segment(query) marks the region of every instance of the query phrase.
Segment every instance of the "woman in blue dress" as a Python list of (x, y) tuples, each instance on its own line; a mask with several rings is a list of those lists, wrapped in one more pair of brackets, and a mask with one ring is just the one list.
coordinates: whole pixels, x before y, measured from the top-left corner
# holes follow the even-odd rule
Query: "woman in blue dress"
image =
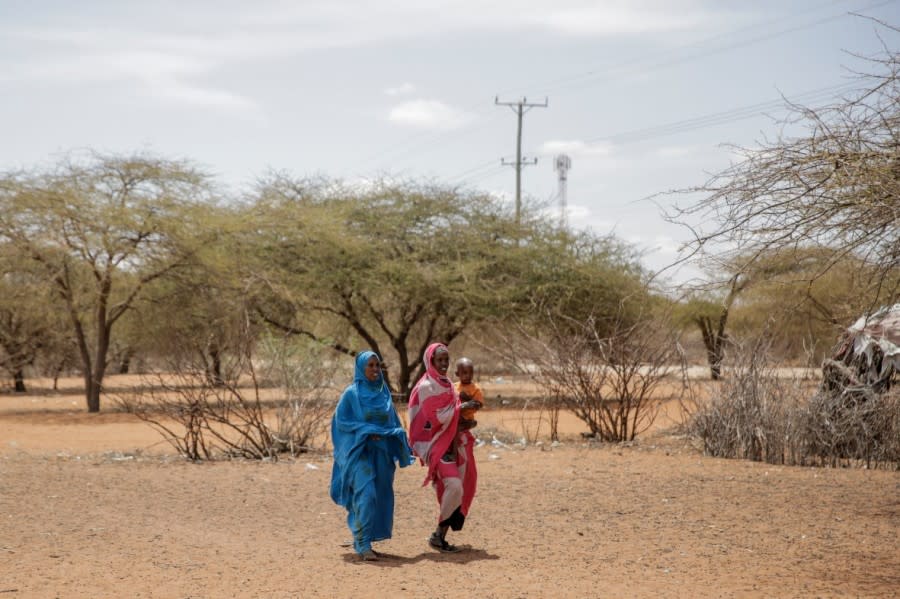
[(347, 522), (353, 537), (354, 550), (366, 561), (378, 560), (378, 555), (372, 548), (372, 542), (391, 538), (394, 504), (393, 480), (397, 462), (403, 468), (412, 462), (406, 433), (399, 420), (381, 370), (381, 359), (373, 351), (365, 351), (356, 356), (354, 380), (344, 391), (336, 408), (331, 427), (334, 457), (330, 494), (332, 499), (348, 511)]

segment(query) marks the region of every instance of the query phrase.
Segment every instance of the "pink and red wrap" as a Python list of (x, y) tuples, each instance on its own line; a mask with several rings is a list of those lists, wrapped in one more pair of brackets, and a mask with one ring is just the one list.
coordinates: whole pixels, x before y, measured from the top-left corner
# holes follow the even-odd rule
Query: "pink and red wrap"
[[(423, 486), (431, 482), (435, 487), (442, 514), (447, 509), (443, 501), (445, 479), (460, 478), (462, 483), (461, 512), (466, 515), (474, 497), (477, 483), (477, 472), (474, 459), (474, 436), (468, 431), (457, 433), (460, 405), (459, 397), (450, 379), (439, 373), (432, 363), (433, 354), (440, 348), (446, 349), (445, 345), (436, 342), (427, 348), (424, 355), (426, 371), (412, 390), (408, 407), (410, 448), (428, 470)], [(440, 462), (456, 438), (457, 444), (456, 463)]]

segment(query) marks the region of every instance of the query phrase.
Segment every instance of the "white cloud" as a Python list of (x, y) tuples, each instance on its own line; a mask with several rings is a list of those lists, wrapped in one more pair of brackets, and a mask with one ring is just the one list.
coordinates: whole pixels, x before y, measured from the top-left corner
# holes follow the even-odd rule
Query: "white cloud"
[(386, 88), (384, 91), (385, 95), (392, 96), (406, 95), (415, 91), (415, 86), (411, 83), (405, 82), (401, 84), (396, 86)]
[(388, 117), (390, 121), (401, 124), (420, 128), (446, 130), (455, 129), (467, 123), (472, 117), (466, 113), (437, 100), (419, 99), (401, 103), (392, 108)]
[[(482, 2), (472, 0), (387, 0), (374, 4), (365, 0), (336, 0), (326, 3), (294, 3), (283, 0), (261, 0), (250, 7), (242, 2), (224, 0), (211, 11), (208, 4), (163, 0), (153, 7), (125, 3), (105, 11), (101, 19), (85, 19), (73, 9), (0, 27), (0, 40), (6, 39), (17, 54), (0, 55), (0, 83), (33, 80), (61, 83), (126, 80), (150, 87), (158, 97), (216, 109), (259, 111), (246, 92), (214, 88), (202, 81), (205, 75), (216, 75), (237, 63), (253, 63), (315, 50), (366, 45), (415, 38), (449, 37), (471, 32), (527, 33), (541, 30), (565, 36), (609, 36), (655, 34), (704, 28), (715, 21), (715, 14), (699, 0), (683, 0), (676, 9), (662, 0), (561, 0), (550, 4), (533, 0)], [(423, 126), (458, 127), (462, 114), (436, 104), (426, 105), (422, 101), (398, 107), (392, 120)], [(415, 88), (408, 82), (384, 90), (389, 95), (410, 94)], [(178, 14), (174, 22), (164, 15)]]
[(30, 63), (19, 64), (7, 71), (0, 81), (47, 81), (68, 85), (121, 81), (137, 85), (141, 92), (167, 101), (224, 111), (241, 116), (257, 119), (261, 116), (260, 108), (253, 100), (236, 92), (198, 83), (196, 79), (212, 72), (222, 64), (222, 57), (211, 51), (187, 50), (187, 39), (181, 39), (182, 48), (161, 38), (136, 36), (132, 38), (117, 36), (117, 34), (101, 35), (88, 31), (42, 30), (28, 30), (18, 33), (23, 40), (38, 41), (56, 49), (57, 53)]
[(700, 0), (683, 0), (677, 4), (660, 0), (558, 0), (552, 3), (538, 0), (497, 0), (487, 3), (476, 0), (387, 0), (374, 4), (366, 0), (336, 0), (328, 3), (312, 3), (263, 2), (255, 4), (252, 12), (243, 15), (243, 22), (268, 27), (302, 26), (306, 38), (332, 45), (355, 45), (380, 40), (453, 34), (462, 31), (546, 31), (567, 36), (618, 36), (676, 32), (708, 27), (721, 21), (718, 13)]
[(540, 147), (541, 154), (557, 154), (564, 153), (573, 157), (582, 156), (608, 156), (612, 153), (613, 145), (606, 143), (590, 143), (579, 140), (552, 140), (543, 143)]

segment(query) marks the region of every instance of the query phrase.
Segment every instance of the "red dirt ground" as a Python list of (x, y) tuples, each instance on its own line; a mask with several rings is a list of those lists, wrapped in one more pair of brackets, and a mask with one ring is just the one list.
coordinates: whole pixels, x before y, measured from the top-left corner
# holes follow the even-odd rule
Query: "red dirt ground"
[[(229, 461), (195, 465), (178, 459), (151, 428), (121, 413), (85, 414), (81, 395), (0, 395), (0, 597), (699, 597), (899, 596), (900, 590), (900, 472), (797, 468), (703, 457), (684, 440), (656, 429), (629, 446), (591, 445), (580, 440), (577, 421), (563, 420), (564, 444), (496, 447), (488, 443), (478, 448), (479, 491), (465, 529), (450, 539), (467, 550), (453, 555), (438, 554), (425, 545), (437, 511), (432, 491), (421, 487), (424, 470), (417, 466), (397, 471), (394, 538), (375, 547), (388, 555), (379, 562), (363, 563), (340, 543), (349, 538), (343, 511), (327, 497), (331, 461), (327, 454), (269, 463)], [(478, 416), (484, 432), (495, 429), (505, 438), (519, 438), (521, 422), (535, 422), (533, 413), (501, 408)]]

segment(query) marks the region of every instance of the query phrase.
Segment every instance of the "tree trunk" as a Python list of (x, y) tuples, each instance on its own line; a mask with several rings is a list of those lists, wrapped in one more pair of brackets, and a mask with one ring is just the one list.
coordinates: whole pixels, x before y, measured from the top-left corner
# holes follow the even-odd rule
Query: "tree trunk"
[(15, 371), (14, 376), (15, 392), (23, 393), (26, 392), (26, 388), (24, 380), (24, 375), (21, 367)]
[(130, 348), (126, 348), (123, 353), (119, 364), (118, 373), (121, 374), (129, 374), (131, 360), (134, 352)]
[(708, 360), (710, 368), (711, 379), (715, 381), (719, 380), (721, 377), (721, 367), (723, 359), (722, 345), (720, 340), (719, 343), (710, 351), (708, 351)]
[(105, 304), (102, 304), (98, 314), (99, 320), (97, 328), (97, 341), (96, 352), (94, 358), (94, 368), (87, 389), (88, 412), (92, 413), (96, 413), (100, 411), (100, 396), (107, 366), (107, 356), (110, 343), (111, 323), (106, 322)]
[(70, 315), (74, 326), (79, 353), (81, 359), (82, 371), (84, 379), (86, 399), (89, 412), (94, 411), (99, 411), (99, 394), (97, 395), (96, 404), (96, 409), (92, 409), (92, 401), (91, 390), (93, 386), (92, 367), (92, 361), (86, 338), (82, 324), (74, 308), (74, 304), (67, 295), (66, 299), (69, 303)]
[(87, 404), (89, 413), (98, 413), (100, 410), (100, 399), (101, 383), (97, 381), (94, 377), (89, 375), (86, 379), (87, 391)]
[(207, 367), (207, 379), (210, 384), (216, 387), (220, 387), (224, 386), (225, 382), (222, 376), (221, 354), (217, 346), (213, 346), (209, 348), (208, 352), (211, 362)]
[(697, 317), (694, 319), (701, 331), (707, 357), (707, 361), (710, 368), (710, 375), (712, 380), (716, 381), (721, 378), (721, 367), (724, 357), (724, 334), (720, 335), (719, 331), (713, 329), (711, 318), (705, 317)]

